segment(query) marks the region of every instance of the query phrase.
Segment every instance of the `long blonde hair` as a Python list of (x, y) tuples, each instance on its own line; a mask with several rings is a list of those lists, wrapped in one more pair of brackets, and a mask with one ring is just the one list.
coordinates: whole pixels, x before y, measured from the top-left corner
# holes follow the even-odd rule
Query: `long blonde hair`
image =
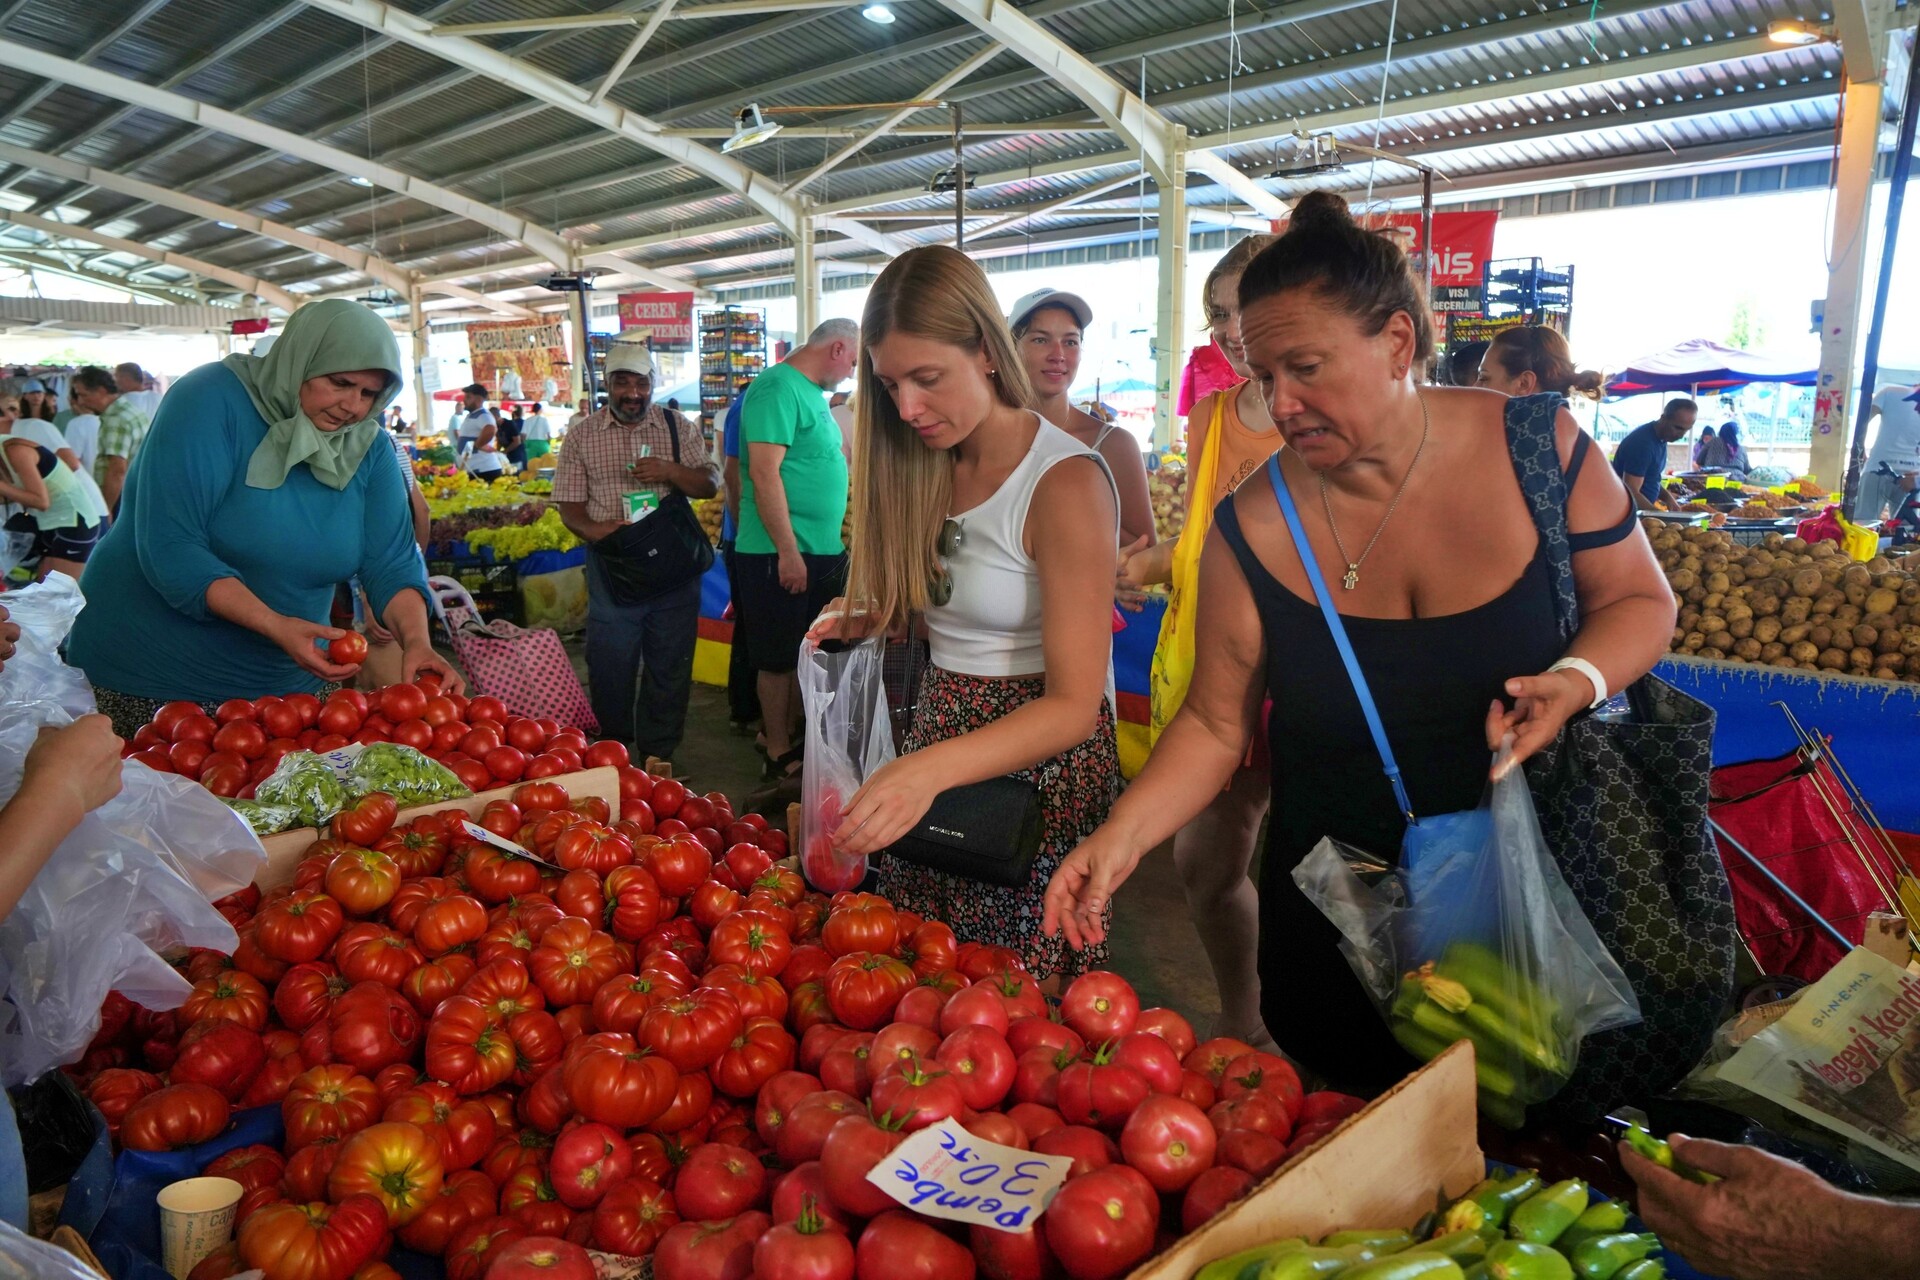
[(941, 245), (909, 250), (886, 267), (872, 287), (861, 322), (861, 353), (857, 373), (849, 599), (870, 612), (879, 625), (894, 628), (930, 605), (929, 588), (938, 566), (936, 543), (952, 502), (953, 462), (950, 452), (928, 448), (900, 417), (893, 398), (872, 371), (871, 348), (896, 331), (988, 356), (996, 400), (1010, 408), (1030, 408), (1036, 397), (983, 270), (961, 252)]

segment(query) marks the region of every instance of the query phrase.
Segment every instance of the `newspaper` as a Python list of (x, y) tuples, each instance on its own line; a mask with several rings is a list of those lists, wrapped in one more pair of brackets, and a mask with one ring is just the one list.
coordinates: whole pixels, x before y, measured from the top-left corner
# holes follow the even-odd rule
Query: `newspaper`
[(1790, 1010), (1746, 1041), (1718, 1070), (1719, 1079), (1769, 1099), (1822, 1126), (1861, 1143), (1911, 1169), (1920, 1171), (1920, 1029), (1920, 977), (1860, 946), (1800, 995)]

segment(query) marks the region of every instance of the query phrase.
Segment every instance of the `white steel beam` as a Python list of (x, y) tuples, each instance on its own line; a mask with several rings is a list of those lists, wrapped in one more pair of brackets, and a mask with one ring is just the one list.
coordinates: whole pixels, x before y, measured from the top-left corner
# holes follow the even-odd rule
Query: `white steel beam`
[(1857, 406), (1855, 353), (1861, 343), (1860, 302), (1869, 253), (1872, 192), (1877, 169), (1883, 88), (1878, 79), (1850, 80), (1843, 101), (1828, 259), (1828, 280), (1820, 329), (1821, 359), (1814, 400), (1809, 472), (1836, 492), (1844, 486), (1848, 462), (1848, 444)]
[[(970, 229), (969, 235), (977, 240), (983, 240), (1032, 218), (1055, 214), (1123, 187), (1130, 186), (1140, 181), (1139, 177), (1130, 175), (1125, 177), (1110, 179), (1023, 211), (999, 218), (982, 227)], [(981, 216), (989, 216), (994, 211), (982, 209)]]
[[(240, 229), (333, 259), (402, 293), (413, 286), (412, 275), (383, 258), (248, 213), (107, 170), (0, 142), (0, 161), (31, 168), (53, 176), (134, 197), (196, 215), (212, 222), (228, 222)], [(495, 301), (480, 293), (453, 285), (434, 286), (434, 291), (476, 302), (507, 315), (532, 319), (532, 313), (514, 304)]]
[(1047, 73), (1089, 107), (1132, 151), (1143, 157), (1148, 170), (1163, 186), (1170, 181), (1177, 144), (1173, 123), (1007, 0), (938, 0), (945, 7)]
[(590, 105), (597, 106), (602, 103), (674, 8), (677, 0), (660, 0), (645, 24), (624, 49), (588, 100)]
[(1237, 168), (1217, 153), (1203, 150), (1194, 150), (1188, 154), (1188, 168), (1217, 182), (1264, 217), (1274, 219), (1285, 217), (1290, 209), (1288, 202), (1268, 191), (1251, 177)]
[[(908, 107), (893, 112), (878, 123), (856, 136), (849, 144), (830, 156), (791, 186), (790, 190), (797, 191), (804, 189), (851, 158), (870, 143), (886, 134), (922, 108)], [(989, 63), (1004, 50), (998, 42), (990, 42), (987, 47), (966, 59), (933, 82), (911, 101), (937, 100), (951, 88)]]
[(183, 269), (214, 280), (218, 280), (290, 313), (298, 308), (304, 300), (272, 283), (198, 259), (111, 236), (89, 229), (19, 211), (0, 210), (0, 223), (9, 223), (48, 235), (68, 238), (135, 256), (154, 263)]
[[(802, 215), (796, 201), (779, 184), (730, 157), (692, 141), (664, 136), (658, 123), (641, 114), (609, 102), (590, 103), (590, 92), (536, 67), (476, 41), (459, 37), (435, 39), (432, 24), (380, 0), (305, 0), (312, 7), (480, 73), (683, 164), (765, 211), (790, 238), (803, 233)], [(861, 237), (868, 246), (884, 252), (899, 252), (907, 247), (875, 231)]]
[(1883, 75), (1882, 48), (1886, 21), (1876, 0), (1837, 0), (1833, 7), (1834, 28), (1850, 82), (1879, 81)]
[(0, 242), (0, 262), (28, 271), (43, 272), (83, 281), (168, 305), (177, 304), (184, 299), (197, 299), (198, 295), (191, 289), (158, 283), (132, 282), (105, 272), (92, 270), (86, 266), (38, 258), (25, 253), (11, 252), (14, 247), (10, 242)]
[(558, 30), (637, 25), (639, 19), (632, 13), (597, 13), (534, 18), (435, 25), (430, 32), (437, 37), (452, 38)]

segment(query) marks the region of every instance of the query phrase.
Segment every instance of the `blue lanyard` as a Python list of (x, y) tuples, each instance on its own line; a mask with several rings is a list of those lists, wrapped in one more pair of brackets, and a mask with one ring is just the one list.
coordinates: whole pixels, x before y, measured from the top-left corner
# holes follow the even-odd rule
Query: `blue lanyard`
[(1332, 638), (1346, 668), (1399, 807), (1410, 825), (1418, 824), (1399, 769), (1392, 752), (1376, 705), (1352, 647), (1345, 627), (1330, 595), (1299, 517), (1296, 505), (1280, 471), (1280, 453), (1270, 455), (1267, 466), (1268, 476), (1308, 580), (1328, 625)]

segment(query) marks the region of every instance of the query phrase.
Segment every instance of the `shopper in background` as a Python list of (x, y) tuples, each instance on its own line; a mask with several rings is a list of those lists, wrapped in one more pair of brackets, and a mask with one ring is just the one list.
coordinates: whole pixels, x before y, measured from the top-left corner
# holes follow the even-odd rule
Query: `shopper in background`
[(1720, 426), (1717, 434), (1707, 441), (1702, 451), (1701, 466), (1744, 473), (1752, 469), (1750, 458), (1740, 442), (1738, 425), (1736, 421), (1729, 420)]
[(1920, 1204), (1843, 1192), (1798, 1163), (1760, 1150), (1675, 1134), (1669, 1139), (1677, 1159), (1718, 1179), (1707, 1186), (1683, 1177), (1618, 1144), (1623, 1169), (1637, 1183), (1637, 1212), (1650, 1229), (1697, 1273), (1746, 1280), (1839, 1280), (1920, 1275)]
[(664, 519), (657, 509), (650, 515), (629, 514), (628, 495), (677, 491), (691, 498), (712, 497), (720, 483), (698, 425), (652, 401), (654, 367), (643, 330), (611, 342), (605, 365), (612, 402), (573, 427), (558, 462), (551, 497), (567, 527), (589, 545), (586, 656), (593, 707), (604, 735), (630, 745), (637, 756), (669, 758), (681, 743), (690, 693), (699, 616), (700, 577), (664, 584), (644, 600), (635, 601), (621, 591), (600, 556), (620, 554), (620, 542), (597, 546), (636, 519)]
[(531, 407), (531, 413), (525, 419), (524, 428), (526, 460), (530, 461), (549, 456), (551, 452), (552, 429), (548, 419), (543, 415), (543, 403), (535, 402)]
[[(1146, 853), (1194, 817), (1241, 764), (1267, 697), (1272, 806), (1260, 888), (1260, 967), (1266, 1023), (1286, 1050), (1341, 1089), (1368, 1094), (1402, 1077), (1407, 1063), (1339, 948), (1339, 933), (1292, 881), (1293, 868), (1325, 837), (1383, 857), (1398, 851), (1407, 825), (1275, 494), (1275, 482), (1286, 484), (1401, 766), (1413, 811), (1426, 816), (1475, 809), (1489, 784), (1489, 751), (1510, 733), (1520, 761), (1552, 741), (1570, 717), (1645, 673), (1664, 654), (1675, 616), (1672, 594), (1617, 479), (1601, 465), (1578, 465), (1566, 499), (1582, 625), (1563, 661), (1550, 565), (1507, 442), (1508, 400), (1419, 382), (1433, 347), (1424, 289), (1396, 243), (1356, 226), (1340, 197), (1314, 191), (1292, 210), (1289, 232), (1249, 264), (1240, 286), (1242, 345), (1287, 445), (1219, 507), (1203, 560), (1198, 631), (1205, 636), (1186, 701), (1104, 827), (1068, 857), (1048, 890), (1046, 925), (1079, 947), (1103, 942), (1110, 897)], [(1562, 469), (1585, 462), (1591, 446), (1563, 408), (1553, 415)]]
[(1155, 526), (1143, 455), (1137, 438), (1113, 422), (1105, 422), (1070, 404), (1069, 393), (1079, 375), (1084, 331), (1092, 319), (1091, 307), (1078, 295), (1044, 287), (1019, 299), (1008, 319), (1037, 400), (1034, 406), (1041, 416), (1105, 458), (1118, 487), (1121, 504), (1121, 544), (1134, 551), (1146, 548), (1155, 542)]
[[(1180, 537), (1123, 559), (1120, 586), (1138, 591), (1161, 582), (1172, 586), (1150, 672), (1151, 736), (1156, 742), (1183, 703), (1194, 667), (1201, 553), (1217, 506), (1283, 444), (1257, 383), (1250, 380), (1239, 325), (1238, 288), (1245, 266), (1276, 237), (1255, 234), (1236, 243), (1209, 273), (1203, 285), (1203, 303), (1212, 342), (1242, 381), (1196, 401), (1187, 420), (1188, 515)], [(1200, 813), (1173, 836), (1173, 857), (1219, 991), (1221, 1013), (1213, 1032), (1267, 1048), (1272, 1042), (1262, 1019), (1258, 957), (1259, 895), (1248, 874), (1270, 794), (1264, 726), (1256, 726), (1246, 759)]]
[(379, 414), (399, 390), (402, 365), (393, 333), (375, 312), (355, 302), (332, 298), (303, 305), (265, 356), (238, 354), (194, 370), (176, 383), (130, 476), (120, 516), (93, 555), (82, 583), (88, 601), (68, 640), (68, 660), (88, 675), (100, 707), (128, 737), (166, 700), (185, 699), (213, 706), (224, 699), (323, 691), (358, 674), (358, 666), (333, 662), (320, 644), (347, 634), (327, 624), (337, 585), (357, 577), (403, 650), (401, 680), (433, 673), (455, 692), (465, 684), (431, 646), (424, 569), (395, 455), (379, 424)]
[[(1877, 391), (1872, 402), (1877, 425), (1860, 480), (1854, 516), (1858, 521), (1875, 520), (1900, 508), (1907, 495), (1920, 487), (1920, 386), (1893, 385)], [(1877, 474), (1884, 465), (1894, 472), (1896, 479)]]
[(56, 420), (53, 425), (59, 430), (98, 492), (96, 469), (99, 451), (100, 417), (91, 413), (77, 413), (69, 416), (63, 425)]
[(828, 410), (824, 396), (851, 376), (859, 353), (860, 329), (849, 319), (823, 321), (785, 360), (756, 376), (745, 394), (740, 417), (743, 467), (736, 552), (738, 592), (734, 600), (756, 676), (767, 758), (766, 777), (774, 779), (798, 772), (803, 748), (797, 737), (801, 712), (796, 671), (800, 645), (810, 624), (830, 600), (845, 591), (847, 564), (842, 529), (848, 503), (848, 465), (838, 427)]
[(44, 579), (48, 572), (59, 571), (78, 579), (103, 530), (105, 514), (94, 493), (88, 491), (79, 472), (61, 460), (56, 450), (44, 446), (31, 434), (34, 426), (52, 427), (34, 420), (23, 432), (18, 395), (0, 394), (0, 498), (23, 509), (5, 520), (6, 531), (33, 535), (28, 557), (36, 562), (36, 577)]
[[(740, 453), (740, 418), (746, 394), (743, 390), (733, 398), (722, 417), (721, 432), (723, 455), (723, 517), (719, 549), (727, 572), (734, 629), (729, 658), (728, 691), (730, 720), (737, 730), (746, 730), (762, 718), (755, 672), (749, 659), (746, 636), (740, 618), (738, 602), (740, 596), (737, 550), (741, 484)], [(765, 739), (763, 731), (758, 735), (758, 744), (764, 751)]]
[(1513, 397), (1549, 392), (1567, 396), (1578, 394), (1598, 400), (1603, 390), (1603, 380), (1599, 372), (1576, 370), (1564, 335), (1546, 326), (1522, 326), (1502, 331), (1489, 343), (1479, 369), (1476, 385)]
[(1663, 474), (1667, 466), (1668, 446), (1691, 434), (1697, 413), (1697, 403), (1687, 398), (1677, 398), (1667, 402), (1659, 419), (1635, 428), (1617, 446), (1613, 459), (1613, 469), (1622, 479), (1638, 510), (1652, 510), (1657, 508)]
[(1114, 719), (1104, 693), (1111, 650), (1112, 566), (1118, 531), (1118, 498), (1104, 459), (1035, 413), (1025, 368), (980, 266), (955, 249), (935, 245), (903, 253), (880, 274), (866, 302), (857, 394), (856, 501), (849, 594), (814, 625), (816, 636), (898, 633), (923, 618), (932, 654), (903, 754), (874, 774), (848, 801), (836, 838), (849, 853), (877, 853), (911, 830), (945, 790), (1017, 773), (1037, 785), (1045, 834), (1028, 883), (1018, 888), (993, 887), (888, 857), (879, 864), (881, 892), (903, 908), (949, 922), (963, 938), (1011, 947), (1039, 979), (1099, 966), (1099, 951), (1075, 955), (1040, 931), (1043, 889), (1062, 856), (1103, 820), (1119, 779)]
[(1482, 340), (1462, 343), (1452, 348), (1447, 358), (1446, 376), (1445, 380), (1450, 386), (1469, 387), (1478, 385), (1481, 367), (1490, 342)]
[(1710, 426), (1700, 428), (1700, 434), (1693, 444), (1691, 452), (1691, 459), (1695, 468), (1703, 468), (1706, 464), (1705, 460), (1709, 446), (1717, 439), (1715, 429)]
[(114, 371), (115, 383), (122, 397), (150, 423), (157, 411), (162, 395), (154, 378), (137, 363), (128, 362), (116, 365)]
[(454, 442), (458, 459), (463, 465), (475, 449), (484, 430), (496, 425), (494, 416), (487, 406), (488, 391), (484, 385), (476, 382), (463, 387), (461, 411), (455, 415)]
[(150, 420), (120, 391), (113, 375), (100, 368), (89, 366), (79, 370), (73, 377), (70, 398), (78, 411), (98, 416), (97, 451), (93, 467), (94, 477), (107, 503), (109, 512), (117, 515), (121, 494), (131, 467), (149, 430)]
[(851, 466), (852, 448), (855, 426), (855, 417), (850, 395), (845, 392), (834, 392), (829, 398), (829, 413), (840, 430), (842, 442), (842, 451)]
[[(10, 434), (28, 440), (54, 454), (74, 475), (85, 495), (81, 510), (91, 523), (107, 520), (108, 510), (104, 496), (80, 456), (52, 423), (44, 418), (25, 416), (23, 404), (21, 414), (11, 423)], [(0, 417), (8, 413), (5, 396), (0, 394)]]
[(501, 419), (496, 444), (508, 463), (515, 469), (524, 469), (527, 460), (524, 411), (518, 404), (511, 406), (511, 416)]
[(464, 450), (464, 465), (474, 478), (488, 482), (504, 473), (507, 464), (501, 451), (499, 418), (486, 405), (487, 392), (483, 385), (476, 383), (466, 387), (463, 394), (467, 412), (460, 429)]
[(39, 378), (29, 378), (24, 381), (19, 392), (21, 404), (20, 417), (52, 423), (55, 416), (57, 397)]

